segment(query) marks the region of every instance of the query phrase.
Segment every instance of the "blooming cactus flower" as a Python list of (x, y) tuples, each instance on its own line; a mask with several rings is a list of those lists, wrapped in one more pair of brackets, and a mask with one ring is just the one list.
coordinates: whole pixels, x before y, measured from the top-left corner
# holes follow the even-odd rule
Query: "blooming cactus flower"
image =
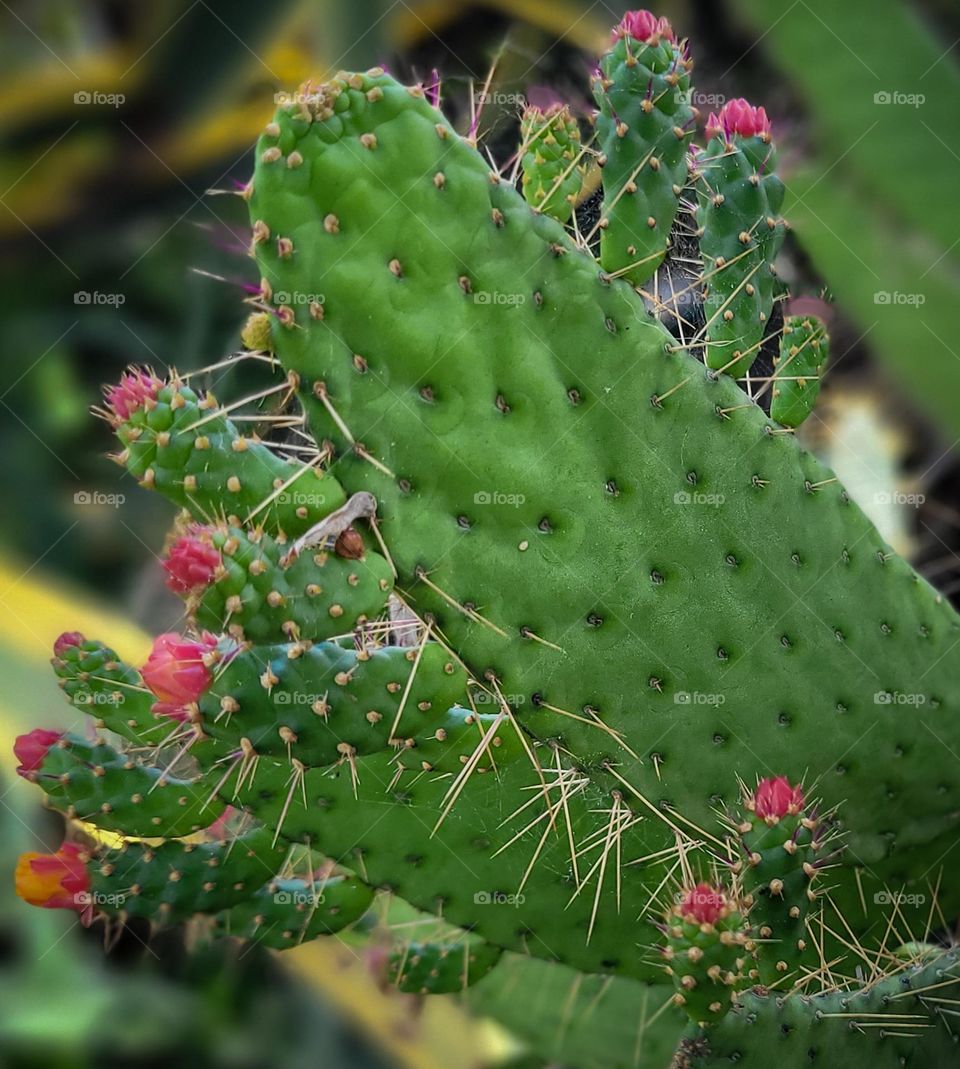
[(115, 424), (127, 421), (134, 412), (146, 406), (148, 402), (154, 401), (163, 385), (162, 381), (147, 369), (132, 368), (121, 376), (119, 384), (109, 387), (106, 391), (106, 403)]
[(64, 842), (54, 854), (25, 853), (19, 858), (15, 874), (15, 886), (17, 895), (29, 904), (45, 908), (63, 908), (76, 910), (87, 925), (92, 918), (93, 908), (89, 898), (90, 879), (86, 866), (86, 856), (76, 843)]
[(209, 585), (221, 564), (220, 552), (203, 537), (203, 528), (198, 528), (183, 535), (173, 543), (162, 566), (167, 574), (166, 584), (169, 589), (178, 594), (186, 594), (197, 588)]
[(212, 682), (212, 674), (203, 659), (217, 647), (217, 637), (205, 632), (200, 640), (192, 640), (175, 633), (166, 633), (157, 637), (142, 673), (144, 681), (158, 699), (151, 709), (158, 715), (184, 721), (188, 717), (186, 706), (197, 701)]
[(19, 764), (16, 770), (18, 774), (25, 778), (30, 778), (30, 774), (38, 770), (42, 765), (48, 752), (62, 737), (61, 732), (38, 728), (17, 738), (14, 745), (14, 753), (18, 760)]
[(773, 823), (789, 813), (797, 813), (803, 804), (804, 796), (801, 785), (792, 786), (786, 776), (764, 778), (758, 784), (753, 796), (754, 810), (757, 816), (766, 821)]
[(771, 134), (771, 124), (764, 107), (755, 107), (742, 97), (725, 102), (719, 114), (711, 113), (707, 121), (706, 132), (708, 139), (722, 135), (728, 141), (734, 134), (746, 137), (759, 136), (768, 140)]

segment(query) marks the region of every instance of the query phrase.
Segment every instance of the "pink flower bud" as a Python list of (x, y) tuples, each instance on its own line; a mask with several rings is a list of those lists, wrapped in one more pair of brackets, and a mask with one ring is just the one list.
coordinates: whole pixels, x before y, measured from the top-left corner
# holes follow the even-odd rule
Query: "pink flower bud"
[(29, 774), (38, 770), (42, 765), (51, 747), (57, 744), (64, 733), (38, 728), (26, 734), (21, 735), (14, 741), (14, 753), (19, 762), (16, 772), (24, 778), (29, 778)]
[(797, 813), (803, 805), (804, 795), (801, 785), (792, 786), (784, 775), (762, 779), (754, 792), (753, 800), (755, 813), (761, 819), (774, 822), (786, 815)]
[(79, 632), (64, 632), (55, 641), (53, 649), (55, 656), (60, 657), (68, 647), (79, 647), (86, 641), (84, 636)]
[(755, 107), (743, 98), (737, 98), (726, 102), (718, 115), (711, 112), (706, 125), (706, 135), (709, 140), (722, 134), (727, 141), (734, 135), (745, 137), (759, 136), (768, 139), (771, 134), (771, 124), (763, 107)]
[(128, 420), (132, 414), (146, 405), (148, 401), (155, 401), (163, 382), (147, 369), (132, 368), (121, 376), (119, 384), (106, 389), (106, 402), (115, 423), (122, 423)]
[(705, 882), (701, 882), (686, 892), (680, 906), (680, 911), (683, 917), (701, 924), (713, 924), (727, 911), (728, 901), (723, 891)]
[(206, 587), (211, 583), (221, 563), (220, 552), (202, 537), (203, 527), (194, 532), (187, 533), (176, 540), (169, 550), (167, 558), (162, 565), (167, 574), (166, 584), (169, 589), (178, 594), (186, 594), (199, 587)]
[(614, 39), (625, 36), (629, 36), (638, 41), (647, 42), (653, 39), (665, 38), (672, 41), (676, 39), (673, 29), (668, 19), (664, 17), (658, 18), (648, 11), (640, 10), (627, 12), (613, 33)]
[(212, 674), (202, 659), (217, 647), (217, 638), (205, 632), (200, 641), (185, 638), (175, 633), (165, 633), (156, 639), (148, 659), (142, 670), (143, 680), (159, 700), (151, 708), (157, 715), (179, 720), (187, 719), (186, 706), (197, 701), (212, 682)]

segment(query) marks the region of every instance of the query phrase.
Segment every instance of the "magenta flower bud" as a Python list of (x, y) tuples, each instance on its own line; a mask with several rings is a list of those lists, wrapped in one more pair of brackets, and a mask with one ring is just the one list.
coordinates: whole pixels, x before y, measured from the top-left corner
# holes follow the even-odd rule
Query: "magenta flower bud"
[(792, 786), (786, 776), (764, 778), (760, 781), (754, 793), (753, 800), (754, 811), (760, 819), (774, 823), (787, 814), (796, 814), (803, 805), (804, 795), (801, 785)]
[(64, 632), (55, 640), (53, 650), (55, 656), (60, 657), (68, 647), (80, 647), (85, 641), (85, 637), (79, 632)]
[(627, 12), (619, 24), (613, 32), (614, 39), (625, 36), (629, 36), (638, 41), (648, 42), (652, 39), (664, 38), (672, 41), (676, 38), (669, 20), (664, 17), (657, 17), (647, 10), (642, 9), (634, 11)]
[(220, 552), (202, 537), (203, 527), (177, 538), (170, 548), (166, 560), (161, 563), (167, 575), (166, 584), (169, 589), (178, 594), (187, 594), (196, 588), (208, 586), (213, 580), (216, 573), (221, 564)]
[(119, 384), (106, 388), (106, 403), (115, 424), (127, 421), (133, 413), (144, 407), (150, 402), (154, 402), (164, 383), (146, 368), (132, 368), (121, 376)]
[(728, 140), (735, 135), (746, 137), (759, 136), (763, 138), (769, 138), (771, 134), (771, 124), (764, 107), (755, 107), (743, 98), (736, 98), (725, 103), (718, 115), (711, 112), (706, 125), (706, 134), (708, 139), (722, 135)]
[(726, 896), (723, 891), (705, 882), (702, 882), (687, 890), (681, 903), (680, 910), (683, 916), (700, 924), (713, 924), (728, 911), (729, 904)]
[(63, 736), (62, 732), (38, 728), (19, 736), (15, 741), (13, 749), (19, 764), (16, 770), (19, 775), (25, 778), (30, 778), (30, 774), (40, 769), (50, 749), (58, 743)]

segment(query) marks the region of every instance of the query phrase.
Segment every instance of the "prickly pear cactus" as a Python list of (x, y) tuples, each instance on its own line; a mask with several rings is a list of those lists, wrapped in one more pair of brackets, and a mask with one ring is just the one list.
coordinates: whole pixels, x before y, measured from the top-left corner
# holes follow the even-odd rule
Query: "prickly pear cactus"
[[(666, 22), (636, 11), (621, 22), (596, 84), (604, 185), (599, 265), (565, 182), (584, 162), (562, 109), (552, 144), (544, 114), (525, 118), (525, 149), (538, 134), (551, 151), (516, 158), (529, 202), (417, 86), (404, 86), (379, 68), (304, 86), (266, 125), (246, 189), (261, 290), (242, 338), (272, 353), (285, 377), (246, 401), (277, 395), (302, 412), (296, 444), (240, 433), (233, 410), (180, 376), (135, 369), (108, 391), (104, 413), (123, 446), (116, 460), (182, 510), (164, 565), (169, 585), (186, 599), (187, 635), (162, 634), (139, 670), (97, 641), (69, 632), (58, 641), (53, 665), (71, 702), (94, 715), (95, 739), (37, 731), (17, 742), (21, 774), (43, 788), (49, 804), (79, 822), (58, 854), (22, 861), (17, 886), (30, 903), (76, 909), (84, 919), (135, 914), (162, 924), (205, 915), (212, 931), (282, 947), (371, 921), (361, 916), (374, 889), (443, 920), (444, 940), (395, 941), (382, 976), (405, 991), (442, 994), (479, 981), (509, 951), (611, 979), (676, 984), (664, 1008), (694, 1022), (676, 1057), (691, 1066), (749, 1040), (755, 1021), (809, 1022), (844, 984), (869, 1007), (904, 975), (893, 944), (929, 941), (932, 916), (957, 915), (960, 884), (936, 873), (956, 834), (960, 796), (951, 756), (960, 742), (954, 690), (960, 656), (960, 620), (942, 597), (889, 549), (832, 474), (799, 446), (792, 431), (815, 391), (788, 387), (784, 359), (773, 378), (776, 421), (738, 387), (771, 326), (782, 195), (766, 113), (736, 100), (707, 120), (707, 146), (693, 154), (689, 56)], [(642, 286), (666, 254), (680, 207), (699, 221), (704, 327), (692, 338)], [(826, 344), (818, 326), (790, 321), (780, 349), (809, 370), (797, 332)], [(937, 886), (937, 913), (918, 915), (930, 881)], [(865, 1059), (886, 1035), (860, 1028)]]

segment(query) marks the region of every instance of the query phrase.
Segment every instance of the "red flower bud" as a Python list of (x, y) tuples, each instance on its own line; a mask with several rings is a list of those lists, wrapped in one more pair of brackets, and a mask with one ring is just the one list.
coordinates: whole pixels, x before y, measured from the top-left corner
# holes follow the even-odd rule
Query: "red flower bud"
[(36, 771), (41, 767), (49, 751), (62, 737), (63, 733), (46, 729), (38, 728), (26, 734), (21, 735), (15, 740), (14, 753), (19, 762), (16, 772), (25, 778), (29, 778), (29, 773)]
[(754, 793), (753, 799), (754, 811), (759, 818), (774, 822), (778, 820), (789, 813), (797, 813), (803, 805), (804, 795), (801, 785), (792, 786), (784, 775), (762, 779), (759, 783)]
[(713, 924), (726, 912), (729, 904), (726, 896), (723, 891), (705, 882), (701, 882), (686, 891), (680, 905), (680, 911), (683, 917), (701, 924)]
[(64, 632), (55, 641), (53, 649), (54, 655), (58, 657), (62, 655), (67, 648), (81, 646), (85, 641), (85, 637), (79, 632)]
[(159, 700), (152, 707), (154, 714), (180, 720), (188, 718), (185, 706), (198, 700), (212, 682), (212, 674), (202, 659), (217, 647), (217, 638), (205, 632), (200, 641), (185, 638), (175, 633), (158, 635), (142, 672), (143, 680)]
[(177, 539), (170, 548), (167, 558), (162, 565), (167, 574), (166, 584), (169, 589), (178, 594), (186, 594), (199, 587), (206, 587), (212, 582), (217, 570), (221, 564), (221, 555), (217, 549), (202, 537), (202, 527), (194, 532), (190, 532)]

